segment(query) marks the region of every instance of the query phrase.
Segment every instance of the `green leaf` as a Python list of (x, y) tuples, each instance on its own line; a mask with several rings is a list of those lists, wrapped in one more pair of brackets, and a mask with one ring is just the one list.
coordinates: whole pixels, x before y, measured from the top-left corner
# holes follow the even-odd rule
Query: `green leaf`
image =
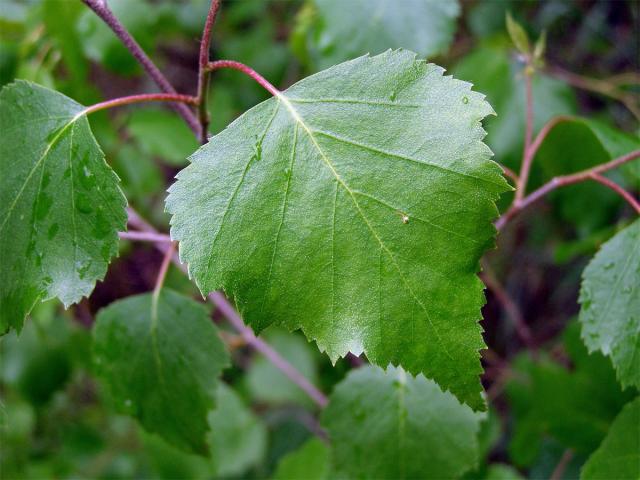
[(517, 22), (513, 18), (509, 12), (508, 12), (506, 16), (506, 24), (507, 30), (512, 41), (520, 53), (525, 55), (529, 55), (531, 50), (528, 36), (526, 32), (522, 26)]
[(478, 322), (484, 302), (483, 285), (476, 275), (480, 256), (494, 241), (495, 200), (509, 188), (483, 141), (481, 121), (492, 109), (468, 84), (442, 75), (443, 69), (416, 59), (414, 53), (397, 51), (350, 61), (302, 80), (281, 94), (251, 109), (191, 157), (192, 164), (179, 173), (167, 200), (167, 210), (173, 214), (171, 236), (180, 242), (180, 253), (202, 293), (222, 288), (234, 299), (245, 320), (258, 332), (274, 323), (292, 330), (299, 328), (335, 361), (349, 352), (364, 353), (376, 365), (400, 364), (413, 374), (423, 373), (476, 409), (484, 408), (478, 376), (481, 370), (477, 351), (484, 347)]
[(271, 480), (297, 480), (301, 479), (310, 480), (329, 480), (331, 471), (330, 468), (329, 449), (327, 445), (319, 439), (315, 438), (308, 441), (298, 449), (288, 454), (281, 459)]
[(201, 480), (214, 478), (215, 474), (214, 468), (210, 459), (181, 450), (173, 447), (156, 435), (146, 433), (144, 430), (140, 429), (140, 434), (144, 448), (145, 457), (151, 468), (151, 472), (146, 473), (146, 478), (169, 479), (184, 479)]
[(267, 431), (260, 419), (248, 408), (240, 397), (227, 384), (221, 383), (217, 386), (216, 408), (208, 414), (208, 423), (211, 431), (207, 435), (210, 448), (208, 459), (172, 447), (156, 435), (143, 435), (144, 443), (154, 467), (157, 477), (170, 479), (185, 478), (234, 478), (242, 475), (262, 462), (266, 452)]
[(611, 426), (607, 435), (598, 449), (593, 453), (584, 466), (581, 472), (581, 480), (602, 479), (636, 479), (640, 477), (640, 396), (625, 406)]
[(618, 377), (624, 388), (633, 385), (640, 388), (640, 370), (638, 366), (640, 358), (640, 220), (639, 218), (605, 243), (586, 268), (583, 274), (580, 296), (581, 309), (579, 318), (582, 325), (582, 338), (590, 351), (600, 351), (605, 355), (610, 356)]
[(502, 432), (502, 427), (499, 414), (492, 408), (490, 408), (487, 413), (486, 417), (481, 422), (478, 434), (478, 459), (484, 461), (487, 457), (500, 439)]
[(39, 305), (32, 313), (32, 321), (27, 323), (19, 336), (14, 330), (5, 336), (0, 344), (0, 381), (6, 387), (14, 387), (33, 405), (39, 407), (45, 405), (59, 392), (64, 389), (70, 379), (74, 363), (81, 363), (86, 359), (81, 355), (88, 349), (90, 338), (87, 331), (78, 327), (68, 319), (55, 314), (56, 303), (50, 302)]
[(131, 115), (127, 125), (130, 134), (136, 141), (142, 150), (151, 155), (159, 157), (166, 161), (169, 165), (180, 166), (184, 165), (188, 156), (197, 148), (198, 144), (193, 134), (182, 119), (171, 111), (157, 110), (136, 110)]
[(67, 306), (90, 294), (97, 280), (104, 277), (110, 259), (117, 253), (118, 239), (117, 232), (126, 226), (125, 199), (118, 185), (118, 178), (105, 162), (104, 157), (92, 134), (82, 106), (61, 94), (24, 81), (17, 81), (0, 91), (0, 228), (0, 332), (5, 332), (10, 327), (21, 328), (24, 319), (37, 301), (57, 297)]
[[(264, 357), (260, 355), (253, 359), (245, 377), (248, 389), (255, 401), (273, 404), (295, 403), (305, 406), (312, 406), (309, 396)], [(307, 379), (313, 384), (317, 384), (317, 371), (315, 359), (308, 343), (301, 336), (293, 335), (281, 330), (270, 329), (265, 333), (264, 337), (274, 349), (288, 361)]]
[(207, 455), (205, 436), (208, 429), (207, 414), (214, 407), (218, 376), (228, 363), (228, 355), (207, 312), (205, 306), (170, 290), (164, 288), (157, 298), (150, 294), (137, 295), (113, 303), (99, 312), (94, 329), (94, 360), (97, 372), (108, 387), (117, 409), (137, 418), (146, 430), (158, 434), (178, 448)]
[(400, 2), (390, 2), (386, 0), (351, 0), (347, 2), (339, 0), (315, 0), (317, 11), (317, 18), (314, 28), (310, 29), (308, 36), (309, 49), (320, 68), (325, 68), (334, 64), (369, 53), (378, 54), (388, 49), (405, 48), (416, 52), (423, 57), (430, 57), (446, 51), (452, 42), (456, 27), (456, 20), (460, 13), (460, 7), (457, 0), (446, 1), (434, 0), (404, 0)]
[(336, 387), (324, 412), (321, 421), (331, 440), (334, 467), (353, 478), (391, 478), (395, 479), (414, 478), (455, 478), (474, 466), (477, 460), (477, 435), (481, 415), (461, 404), (451, 394), (442, 392), (437, 384), (420, 375), (416, 377), (407, 376), (402, 369), (390, 367), (386, 372), (376, 367), (363, 367), (353, 371)]
[(486, 480), (523, 480), (526, 478), (514, 468), (508, 465), (496, 463), (489, 466), (489, 467), (484, 478)]
[(265, 426), (232, 389), (223, 383), (218, 386), (217, 405), (215, 410), (209, 413), (208, 419), (211, 430), (209, 437), (209, 442), (211, 446), (211, 454), (218, 476), (224, 477), (240, 475), (250, 468), (260, 463), (265, 456), (266, 448), (267, 432)]
[(536, 362), (528, 355), (519, 355), (512, 363), (513, 375), (506, 385), (506, 392), (514, 419), (513, 434), (510, 441), (509, 452), (512, 460), (516, 466), (530, 466), (540, 454), (543, 439), (549, 435), (561, 443), (562, 449), (571, 448), (577, 453), (589, 453), (594, 450), (605, 435), (608, 427), (625, 403), (635, 396), (633, 391), (623, 392), (615, 379), (615, 373), (609, 361), (599, 353), (589, 354), (580, 338), (579, 325), (572, 321), (564, 334), (564, 348), (572, 366), (571, 370), (553, 361), (546, 352), (541, 352)]

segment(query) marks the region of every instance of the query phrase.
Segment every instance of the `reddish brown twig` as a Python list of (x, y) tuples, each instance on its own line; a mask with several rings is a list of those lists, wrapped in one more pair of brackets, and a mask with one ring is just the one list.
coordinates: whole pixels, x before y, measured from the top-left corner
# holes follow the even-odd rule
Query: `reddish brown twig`
[[(106, 23), (143, 68), (160, 89), (164, 92), (173, 94), (177, 93), (175, 89), (168, 80), (146, 54), (137, 42), (119, 21), (108, 7), (105, 2), (98, 0), (83, 0), (86, 5), (92, 10)], [(197, 136), (200, 132), (200, 127), (197, 119), (193, 112), (185, 105), (181, 104), (176, 104), (173, 108), (177, 113), (181, 115), (188, 125)]]
[(220, 6), (220, 0), (212, 0), (206, 20), (200, 45), (198, 79), (198, 89), (197, 96), (199, 105), (198, 110), (198, 117), (200, 124), (200, 141), (204, 144), (208, 140), (209, 114), (207, 108), (207, 101), (209, 81), (209, 77), (207, 68), (209, 61), (209, 51), (211, 42), (212, 28), (218, 13)]
[(482, 278), (485, 284), (492, 292), (504, 310), (510, 318), (514, 326), (516, 333), (523, 343), (532, 351), (536, 348), (533, 336), (516, 302), (510, 296), (497, 279), (488, 265), (484, 264), (483, 269)]
[(516, 185), (515, 202), (517, 203), (523, 198), (527, 183), (533, 155), (529, 155), (533, 134), (533, 120), (534, 122), (533, 105), (532, 78), (533, 73), (528, 72), (529, 68), (526, 68), (524, 73), (525, 81), (526, 102), (525, 125), (525, 132), (523, 158), (517, 186)]
[(640, 215), (640, 202), (633, 197), (633, 195), (628, 192), (623, 188), (611, 180), (597, 173), (590, 173), (589, 178), (609, 188), (615, 192), (628, 202), (636, 212)]
[(598, 175), (627, 163), (640, 157), (640, 150), (636, 150), (627, 154), (605, 163), (573, 174), (555, 177), (529, 195), (523, 198), (519, 203), (515, 203), (496, 221), (495, 226), (499, 230), (524, 209), (538, 200), (550, 192), (560, 187), (582, 182), (590, 179), (594, 179), (593, 175)]
[(606, 79), (595, 79), (573, 73), (558, 67), (549, 67), (545, 70), (551, 75), (577, 88), (607, 96), (622, 103), (636, 118), (640, 120), (640, 102), (637, 94), (625, 91), (620, 88), (625, 85), (636, 85), (640, 84), (640, 75), (634, 72), (623, 73)]
[(156, 242), (171, 243), (171, 239), (168, 235), (151, 233), (146, 232), (132, 231), (125, 232), (119, 232), (119, 239), (147, 242), (156, 243)]
[(553, 471), (550, 477), (550, 480), (558, 480), (562, 479), (567, 466), (573, 458), (573, 449), (566, 449), (561, 457), (559, 462)]
[(208, 71), (213, 71), (226, 68), (237, 70), (249, 76), (275, 97), (280, 97), (281, 93), (279, 90), (254, 70), (248, 66), (239, 62), (228, 60), (220, 60), (208, 63), (207, 68)]
[(101, 102), (90, 106), (84, 109), (79, 115), (87, 115), (102, 110), (127, 105), (138, 103), (153, 102), (171, 102), (183, 104), (190, 104), (194, 105), (198, 102), (195, 97), (186, 95), (158, 93), (159, 94), (140, 94), (117, 98)]

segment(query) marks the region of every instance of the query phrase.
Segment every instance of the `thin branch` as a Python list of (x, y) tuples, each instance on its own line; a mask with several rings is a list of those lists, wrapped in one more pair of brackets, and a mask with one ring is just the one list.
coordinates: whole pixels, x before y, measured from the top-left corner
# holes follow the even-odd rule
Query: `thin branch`
[(528, 65), (524, 72), (526, 104), (525, 121), (525, 133), (523, 154), (523, 158), (514, 200), (516, 204), (524, 197), (527, 184), (533, 156), (529, 154), (533, 136), (533, 124), (534, 120), (533, 105), (532, 78), (533, 74)]
[(609, 188), (615, 192), (628, 202), (636, 212), (640, 215), (640, 203), (632, 195), (619, 185), (607, 178), (597, 173), (590, 173), (589, 178)]
[(560, 187), (582, 182), (586, 180), (593, 179), (593, 175), (599, 175), (640, 157), (640, 150), (636, 150), (603, 164), (573, 174), (555, 177), (523, 199), (520, 203), (515, 203), (496, 221), (495, 226), (499, 231), (505, 225), (521, 211), (550, 192)]
[(575, 120), (577, 118), (567, 115), (560, 115), (553, 118), (546, 123), (541, 129), (534, 140), (531, 144), (528, 152), (527, 153), (530, 157), (530, 162), (532, 161), (540, 147), (543, 142), (554, 127), (561, 123)]
[(636, 118), (640, 120), (640, 104), (637, 94), (621, 90), (620, 87), (626, 85), (635, 85), (640, 84), (640, 75), (634, 72), (623, 73), (606, 79), (595, 79), (573, 73), (558, 67), (550, 67), (545, 70), (551, 75), (577, 88), (607, 96), (621, 102)]
[(200, 124), (200, 141), (204, 144), (208, 140), (209, 116), (207, 108), (207, 99), (209, 83), (209, 71), (206, 69), (209, 62), (209, 53), (211, 41), (212, 28), (216, 18), (220, 5), (220, 0), (212, 0), (205, 24), (202, 39), (200, 45), (199, 60), (198, 83), (198, 91), (197, 96), (199, 105), (198, 108), (198, 117)]
[[(83, 2), (101, 18), (106, 23), (152, 79), (163, 92), (175, 94), (176, 90), (158, 68), (151, 60), (136, 41), (115, 16), (105, 3), (100, 0), (83, 0)], [(194, 114), (186, 105), (179, 104), (172, 106), (176, 112), (182, 116), (188, 125), (196, 135), (200, 135), (200, 128), (198, 120)]]
[[(328, 402), (327, 397), (304, 377), (296, 368), (285, 359), (266, 342), (254, 334), (250, 327), (246, 326), (238, 313), (221, 292), (214, 292), (208, 295), (210, 300), (229, 321), (233, 327), (251, 347), (262, 354), (287, 376), (290, 380), (303, 390), (319, 407), (324, 408)], [(133, 209), (128, 207), (129, 223), (137, 226), (146, 233), (159, 234), (153, 227), (138, 215)], [(187, 268), (181, 263), (176, 253), (172, 252), (171, 259), (176, 266), (186, 274)], [(169, 248), (165, 242), (157, 242), (154, 246), (165, 254)]]
[(240, 316), (221, 292), (214, 292), (209, 294), (209, 298), (251, 347), (263, 354), (266, 358), (286, 375), (289, 379), (300, 387), (319, 407), (324, 408), (328, 402), (327, 397), (313, 385), (294, 367), (262, 339), (256, 336), (250, 327), (246, 326)]
[(550, 480), (561, 480), (568, 465), (573, 457), (573, 449), (568, 449), (564, 451), (564, 452), (560, 459), (560, 460), (556, 467), (553, 471), (550, 477)]
[(219, 60), (208, 63), (207, 68), (208, 71), (213, 71), (226, 68), (237, 70), (249, 76), (275, 97), (280, 97), (281, 93), (279, 90), (254, 70), (248, 66), (239, 62), (228, 60)]
[(160, 93), (156, 94), (141, 94), (122, 97), (101, 102), (88, 107), (82, 111), (77, 115), (87, 115), (97, 111), (131, 104), (158, 101), (159, 102), (173, 102), (181, 104), (190, 104), (194, 105), (198, 102), (195, 97), (187, 95), (175, 94)]
[(144, 232), (158, 234), (154, 227), (140, 216), (132, 207), (127, 207), (127, 211), (128, 223), (135, 228)]
[(119, 239), (147, 242), (158, 243), (171, 243), (172, 241), (168, 235), (145, 232), (133, 231), (129, 231), (125, 232), (119, 232)]
[(487, 287), (492, 291), (496, 299), (510, 318), (515, 328), (517, 335), (526, 346), (532, 351), (536, 348), (533, 336), (525, 320), (523, 315), (518, 306), (506, 290), (497, 279), (489, 266), (485, 263), (483, 266), (482, 278)]

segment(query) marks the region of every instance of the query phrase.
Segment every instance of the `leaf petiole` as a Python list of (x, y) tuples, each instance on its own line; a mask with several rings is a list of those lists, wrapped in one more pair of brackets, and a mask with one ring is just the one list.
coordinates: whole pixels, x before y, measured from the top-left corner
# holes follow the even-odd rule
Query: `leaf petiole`
[(127, 96), (101, 102), (88, 107), (78, 113), (77, 117), (90, 114), (102, 110), (131, 104), (157, 101), (162, 102), (173, 102), (192, 105), (197, 105), (197, 98), (192, 96), (179, 94), (156, 93), (158, 94), (143, 94)]

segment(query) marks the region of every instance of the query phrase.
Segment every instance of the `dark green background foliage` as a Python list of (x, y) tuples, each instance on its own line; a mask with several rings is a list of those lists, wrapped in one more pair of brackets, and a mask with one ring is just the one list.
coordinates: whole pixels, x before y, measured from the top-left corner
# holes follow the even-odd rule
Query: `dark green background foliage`
[[(637, 1), (357, 0), (225, 0), (214, 29), (211, 59), (233, 59), (251, 66), (284, 93), (278, 100), (238, 71), (214, 72), (208, 102), (214, 139), (200, 151), (192, 132), (172, 110), (161, 105), (140, 105), (74, 118), (85, 104), (157, 89), (113, 33), (79, 0), (0, 0), (0, 182), (0, 330), (10, 332), (0, 338), (0, 478), (7, 478), (223, 478), (326, 479), (357, 478), (640, 478), (640, 310), (640, 221), (619, 195), (592, 181), (558, 190), (520, 215), (501, 232), (494, 252), (492, 220), (514, 197), (480, 139), (493, 151), (495, 161), (518, 171), (522, 157), (525, 122), (524, 64), (504, 26), (508, 10), (534, 42), (545, 29), (547, 48), (533, 78), (535, 132), (556, 114), (573, 117), (550, 132), (534, 159), (528, 192), (557, 176), (592, 167), (639, 148), (638, 81), (622, 81), (612, 96), (571, 86), (564, 71), (596, 79), (640, 70)], [(181, 93), (195, 94), (199, 43), (208, 0), (111, 0), (107, 3)], [(322, 410), (275, 366), (246, 345), (219, 313), (203, 306), (201, 293), (223, 287), (254, 329), (330, 399)], [(162, 255), (149, 244), (115, 240), (125, 223), (124, 198), (144, 217), (179, 240), (195, 284), (173, 266), (157, 298), (152, 293)], [(475, 275), (482, 260), (519, 307), (532, 338), (522, 337), (498, 294), (483, 288)], [(606, 174), (636, 196), (640, 190), (640, 160)], [(429, 313), (442, 337), (412, 325), (416, 304)], [(429, 169), (465, 155), (474, 161), (436, 175)], [(442, 75), (440, 68), (413, 59), (412, 51), (474, 87)], [(418, 159), (430, 165), (398, 168), (398, 157)], [(327, 68), (368, 53), (373, 55), (302, 80)], [(253, 175), (251, 188), (238, 189), (246, 171)], [(448, 110), (427, 107), (450, 95)], [(220, 261), (211, 269), (210, 252), (216, 242)], [(232, 209), (228, 196), (235, 189), (240, 193)], [(368, 168), (353, 168), (354, 157)]]

